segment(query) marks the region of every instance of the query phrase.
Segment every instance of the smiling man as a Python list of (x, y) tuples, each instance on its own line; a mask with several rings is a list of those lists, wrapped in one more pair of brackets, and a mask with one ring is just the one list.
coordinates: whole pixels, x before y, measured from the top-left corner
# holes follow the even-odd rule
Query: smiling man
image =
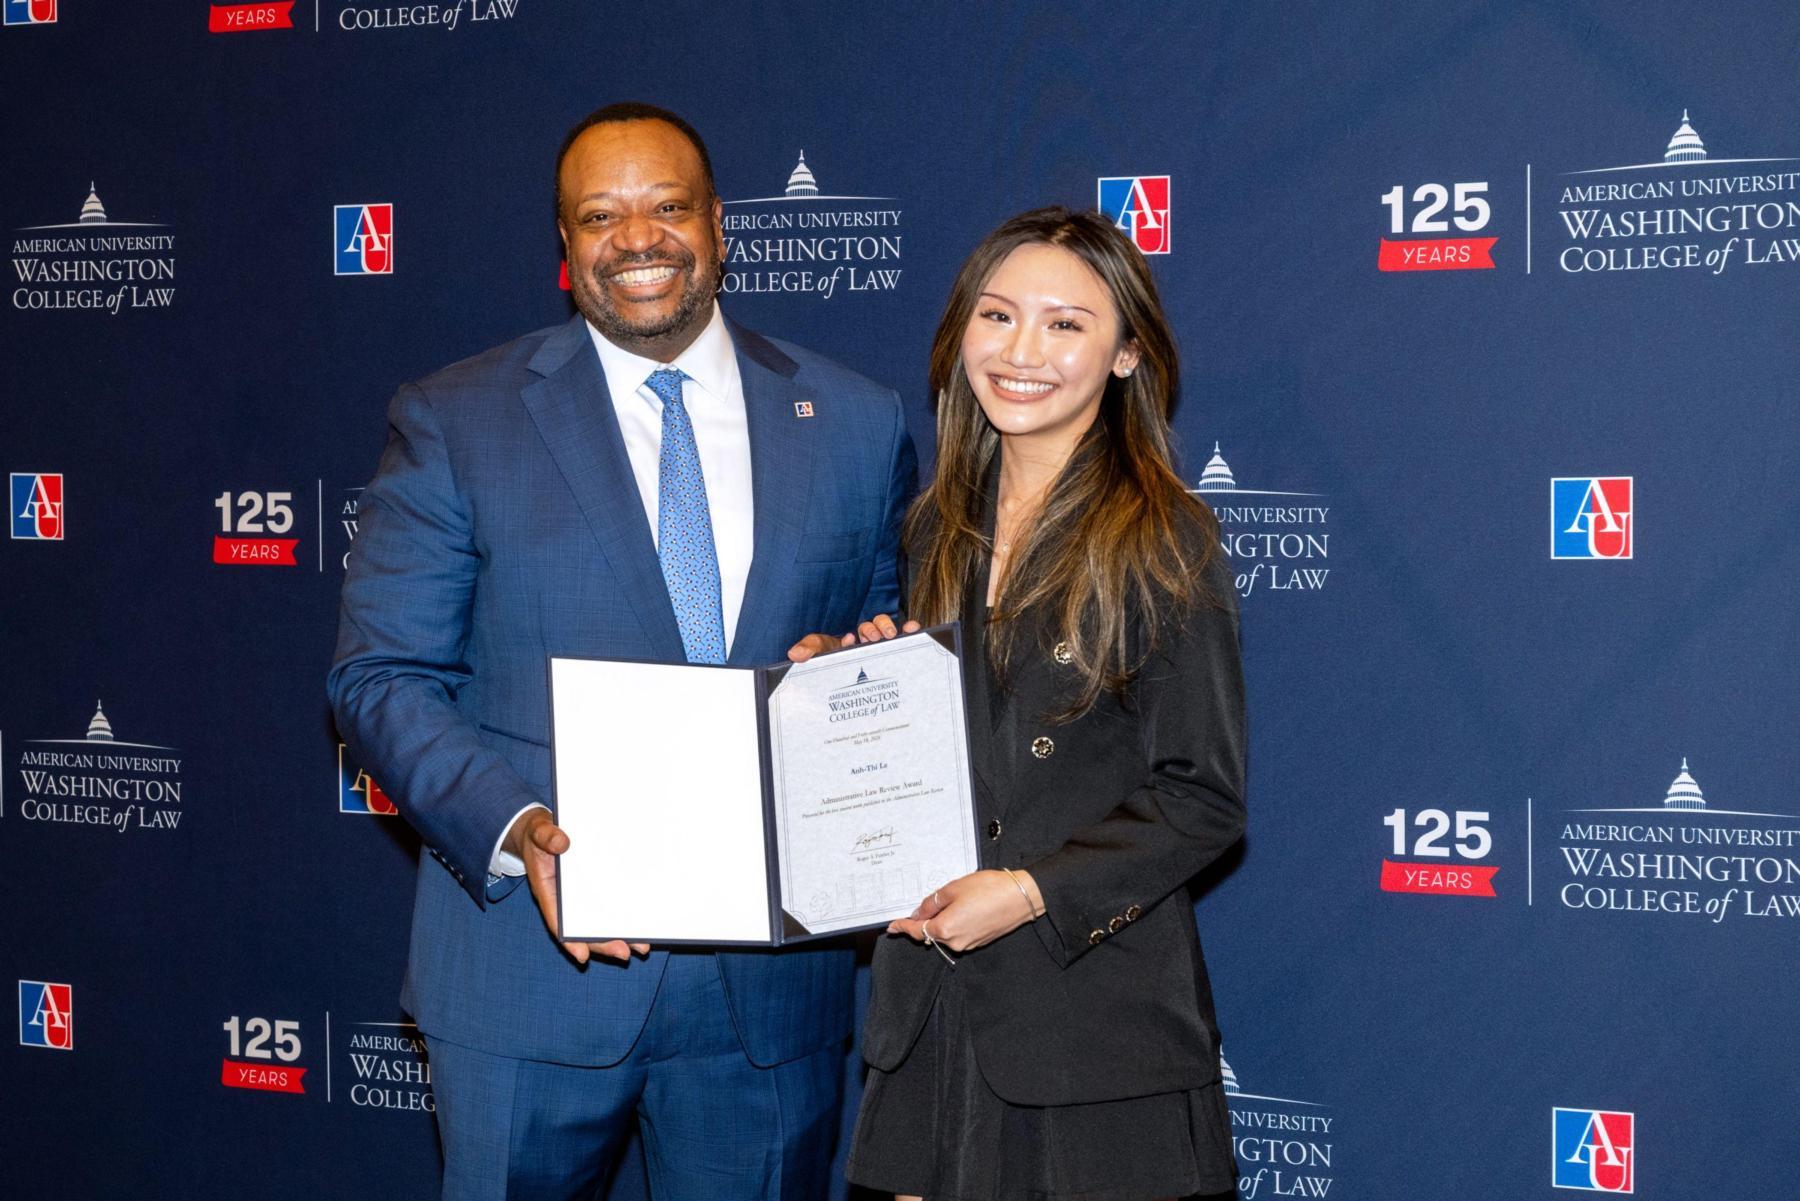
[[(846, 629), (897, 605), (896, 538), (916, 469), (897, 395), (818, 355), (740, 328), (721, 314), (722, 210), (704, 143), (682, 118), (645, 104), (615, 104), (593, 113), (568, 134), (556, 166), (557, 213), (578, 315), (402, 387), (390, 405), (388, 447), (362, 502), (363, 523), (344, 587), (338, 646), (328, 685), (340, 732), (423, 838), (403, 1003), (429, 1040), (448, 1199), (592, 1197), (637, 1120), (657, 1201), (817, 1197), (825, 1192), (852, 999), (848, 948), (739, 953), (555, 940), (554, 861), (570, 844), (549, 811), (548, 654), (740, 665), (774, 662), (805, 632)], [(672, 762), (660, 793), (608, 798), (619, 805), (682, 806), (682, 765)], [(694, 753), (705, 754), (708, 731), (692, 730)]]

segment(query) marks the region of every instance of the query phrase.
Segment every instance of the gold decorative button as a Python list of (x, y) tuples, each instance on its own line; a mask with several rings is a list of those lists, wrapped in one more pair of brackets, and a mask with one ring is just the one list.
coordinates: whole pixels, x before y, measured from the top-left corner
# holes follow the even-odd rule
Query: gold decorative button
[(1141, 910), (1139, 906), (1133, 904), (1126, 909), (1124, 913), (1125, 921), (1132, 922), (1138, 919), (1141, 915)]
[(991, 840), (997, 840), (1001, 835), (1003, 828), (1001, 822), (997, 819), (993, 819), (987, 824), (986, 829), (987, 836)]
[(1040, 735), (1033, 740), (1030, 750), (1037, 759), (1047, 759), (1055, 752), (1055, 742), (1047, 736)]
[(1099, 929), (1091, 931), (1089, 939), (1090, 945), (1098, 945), (1106, 937), (1105, 932)]
[(1125, 919), (1120, 916), (1115, 916), (1108, 922), (1108, 932), (1116, 934), (1125, 924)]
[(1060, 665), (1069, 665), (1073, 660), (1073, 655), (1068, 643), (1064, 641), (1058, 641), (1052, 649), (1052, 658)]

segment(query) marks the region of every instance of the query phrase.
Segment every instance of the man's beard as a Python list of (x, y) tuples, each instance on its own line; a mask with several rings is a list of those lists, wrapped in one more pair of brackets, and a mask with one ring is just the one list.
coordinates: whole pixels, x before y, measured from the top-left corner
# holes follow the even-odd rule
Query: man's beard
[[(594, 267), (590, 273), (570, 272), (571, 295), (578, 310), (604, 336), (620, 344), (665, 338), (709, 316), (709, 307), (718, 290), (721, 275), (719, 258), (710, 254), (704, 271), (696, 270), (700, 262), (692, 252), (683, 249), (638, 255), (624, 255)], [(673, 266), (686, 280), (676, 308), (665, 318), (635, 319), (615, 306), (604, 279), (617, 271), (651, 266)]]

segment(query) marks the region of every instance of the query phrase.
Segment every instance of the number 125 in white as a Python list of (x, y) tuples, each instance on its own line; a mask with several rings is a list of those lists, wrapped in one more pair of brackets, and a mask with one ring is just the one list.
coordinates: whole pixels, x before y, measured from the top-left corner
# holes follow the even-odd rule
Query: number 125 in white
[[(1414, 233), (1444, 233), (1449, 231), (1451, 222), (1437, 216), (1448, 207), (1454, 207), (1454, 224), (1459, 230), (1471, 232), (1485, 228), (1491, 217), (1491, 208), (1484, 195), (1489, 184), (1482, 182), (1453, 183), (1449, 188), (1441, 184), (1424, 184), (1413, 190), (1412, 203), (1424, 206), (1413, 213), (1410, 231)], [(1395, 234), (1407, 232), (1404, 209), (1405, 189), (1400, 185), (1396, 185), (1379, 198), (1391, 211), (1390, 231)]]
[(1442, 840), (1451, 832), (1453, 816), (1456, 839), (1453, 844), (1455, 853), (1462, 858), (1472, 860), (1484, 858), (1492, 848), (1491, 836), (1485, 826), (1491, 815), (1485, 811), (1456, 811), (1453, 815), (1441, 809), (1425, 809), (1415, 813), (1411, 824), (1421, 831), (1412, 841), (1411, 850), (1407, 845), (1407, 817), (1405, 809), (1397, 809), (1383, 818), (1383, 824), (1393, 830), (1393, 855), (1404, 856), (1450, 858), (1451, 847), (1442, 845)]

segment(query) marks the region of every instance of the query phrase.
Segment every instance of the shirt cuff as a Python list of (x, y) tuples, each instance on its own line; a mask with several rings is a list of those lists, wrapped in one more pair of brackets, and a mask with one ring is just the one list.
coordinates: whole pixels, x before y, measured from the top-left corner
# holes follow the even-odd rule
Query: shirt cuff
[(534, 803), (523, 807), (503, 829), (495, 844), (488, 868), (490, 876), (517, 877), (525, 875), (525, 865), (520, 857), (505, 850), (504, 845), (507, 835), (525, 813), (533, 809), (542, 809), (548, 812), (547, 806)]

